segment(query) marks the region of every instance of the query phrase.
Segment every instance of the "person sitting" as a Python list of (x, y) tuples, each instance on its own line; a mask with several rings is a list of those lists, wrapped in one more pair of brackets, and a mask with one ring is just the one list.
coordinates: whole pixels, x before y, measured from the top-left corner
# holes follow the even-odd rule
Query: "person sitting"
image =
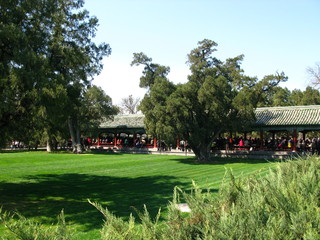
[(240, 138), (239, 145), (239, 147), (244, 147), (245, 146), (244, 142), (242, 138)]

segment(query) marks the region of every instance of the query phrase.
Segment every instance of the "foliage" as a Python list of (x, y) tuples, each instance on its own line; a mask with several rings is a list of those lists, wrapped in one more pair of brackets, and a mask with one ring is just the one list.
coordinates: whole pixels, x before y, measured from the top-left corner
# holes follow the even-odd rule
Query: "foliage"
[[(277, 167), (269, 170), (269, 174), (263, 177), (258, 173), (247, 177), (235, 178), (231, 170), (227, 171), (218, 195), (213, 194), (209, 190), (204, 192), (194, 183), (191, 192), (187, 193), (178, 187), (175, 188), (172, 202), (168, 206), (168, 211), (164, 221), (159, 221), (161, 214), (160, 209), (155, 218), (151, 217), (145, 206), (143, 212), (138, 214), (139, 222), (131, 215), (128, 221), (120, 219), (97, 203), (88, 201), (104, 215), (105, 222), (101, 230), (101, 239), (191, 239), (207, 240), (212, 239), (318, 239), (320, 235), (319, 229), (320, 225), (319, 199), (320, 195), (320, 163), (317, 157), (313, 156), (307, 158), (289, 161), (285, 163), (279, 163)], [(191, 213), (183, 213), (176, 207), (182, 200), (188, 204), (191, 209)], [(31, 226), (21, 232), (35, 232), (36, 226)]]
[(159, 210), (157, 215), (154, 220), (152, 220), (148, 211), (144, 204), (144, 213), (138, 213), (139, 217), (141, 221), (141, 226), (140, 223), (136, 224), (135, 219), (131, 214), (128, 221), (125, 221), (117, 217), (108, 210), (103, 208), (99, 203), (91, 202), (89, 199), (89, 203), (95, 207), (95, 208), (101, 212), (105, 219), (105, 221), (101, 231), (101, 239), (119, 240), (124, 239), (153, 239), (161, 233), (159, 230), (159, 220), (161, 211)]
[(151, 88), (152, 86), (155, 82), (156, 78), (160, 77), (161, 78), (166, 78), (166, 77), (170, 71), (170, 67), (160, 66), (162, 65), (152, 63), (152, 58), (147, 57), (144, 53), (134, 53), (134, 58), (131, 64), (131, 66), (145, 65), (144, 66), (143, 75), (140, 79), (140, 84), (139, 86), (143, 88)]
[(12, 233), (12, 238), (9, 239), (32, 240), (67, 240), (72, 239), (72, 233), (68, 229), (65, 220), (64, 213), (62, 210), (58, 218), (58, 222), (55, 226), (47, 227), (41, 224), (26, 218), (17, 212), (13, 214), (9, 214), (8, 212), (3, 212), (0, 207), (0, 222), (4, 224), (7, 229)]
[(320, 94), (319, 90), (316, 89), (309, 86), (310, 87), (307, 87), (303, 93), (303, 96), (297, 104), (298, 105), (320, 105)]
[(244, 178), (235, 179), (231, 171), (229, 173), (231, 178), (230, 182), (225, 182), (219, 192), (218, 196), (214, 197), (209, 193), (201, 194), (201, 190), (194, 186), (194, 193), (188, 194), (182, 191), (182, 194), (189, 204), (192, 211), (189, 216), (176, 223), (173, 227), (168, 224), (169, 232), (173, 240), (175, 233), (179, 234), (186, 232), (185, 237), (175, 239), (288, 239), (316, 239), (320, 237), (319, 228), (320, 221), (319, 204), (319, 198), (320, 190), (319, 180), (320, 176), (318, 159), (315, 157), (302, 160), (283, 163), (275, 169), (270, 170), (270, 174), (263, 178), (259, 178), (255, 176)]
[[(36, 0), (25, 1), (19, 0), (11, 1), (1, 1), (0, 16), (0, 101), (0, 114), (1, 144), (10, 139), (22, 139), (27, 142), (34, 141), (33, 136), (44, 135), (50, 143), (59, 137), (64, 136), (67, 130), (67, 120), (72, 119), (73, 123), (80, 118), (79, 107), (94, 75), (100, 73), (102, 66), (102, 58), (109, 55), (112, 51), (107, 43), (96, 44), (92, 40), (95, 35), (98, 22), (97, 18), (90, 16), (88, 11), (82, 9), (84, 0), (50, 0), (46, 1)], [(34, 134), (24, 134), (30, 131)]]
[(288, 106), (292, 105), (291, 98), (291, 91), (287, 88), (283, 88), (279, 86), (278, 86), (269, 91), (264, 93), (260, 99), (257, 106), (259, 107), (276, 106)]
[[(320, 188), (319, 181), (320, 176), (319, 160), (315, 157), (307, 159), (303, 159), (286, 163), (282, 163), (275, 169), (270, 170), (270, 174), (262, 179), (257, 176), (235, 179), (232, 172), (228, 172), (231, 180), (225, 182), (217, 197), (208, 192), (204, 192), (195, 185), (190, 193), (183, 192), (180, 188), (176, 188), (173, 201), (169, 207), (168, 221), (160, 227), (154, 221), (153, 228), (157, 229), (154, 235), (149, 238), (144, 238), (142, 233), (134, 239), (253, 239), (316, 239), (320, 237), (319, 228), (320, 224), (319, 201)], [(191, 213), (186, 217), (175, 208), (182, 197), (191, 207)], [(141, 221), (151, 222), (150, 217), (146, 220)], [(110, 235), (104, 239), (111, 239)], [(134, 227), (128, 229), (132, 232)], [(148, 226), (146, 230), (152, 228)]]
[(70, 116), (69, 117), (68, 122), (70, 134), (72, 139), (73, 149), (74, 152), (81, 153), (83, 150), (81, 139), (81, 135), (88, 136), (93, 136), (96, 132), (99, 126), (103, 120), (110, 118), (114, 115), (118, 113), (118, 108), (112, 105), (112, 101), (110, 97), (106, 95), (102, 88), (94, 85), (92, 86), (88, 86), (83, 92), (79, 98), (80, 102), (79, 105), (74, 105), (75, 114)]
[(198, 47), (192, 50), (188, 56), (188, 62), (191, 72), (188, 83), (174, 85), (167, 78), (167, 74), (170, 68), (151, 63), (152, 59), (142, 53), (134, 54), (133, 65), (141, 64), (145, 65), (143, 75), (140, 79), (140, 87), (146, 87), (149, 91), (145, 96), (141, 103), (140, 108), (145, 115), (145, 123), (147, 131), (159, 139), (163, 139), (169, 142), (177, 137), (186, 140), (199, 160), (208, 160), (210, 156), (209, 152), (213, 141), (220, 133), (228, 131), (239, 131), (246, 128), (254, 118), (254, 110), (263, 94), (271, 90), (281, 82), (286, 81), (287, 77), (283, 73), (265, 76), (262, 80), (246, 76), (240, 66), (243, 59), (243, 55), (227, 59), (224, 62), (213, 56), (217, 45), (214, 41), (206, 39), (198, 43)]
[(265, 107), (270, 106), (274, 107), (279, 106), (292, 106), (315, 105), (319, 105), (320, 103), (320, 91), (310, 86), (306, 87), (307, 88), (303, 91), (299, 89), (295, 89), (291, 91), (288, 89), (277, 86), (270, 91), (267, 92), (263, 94), (258, 104), (259, 107)]

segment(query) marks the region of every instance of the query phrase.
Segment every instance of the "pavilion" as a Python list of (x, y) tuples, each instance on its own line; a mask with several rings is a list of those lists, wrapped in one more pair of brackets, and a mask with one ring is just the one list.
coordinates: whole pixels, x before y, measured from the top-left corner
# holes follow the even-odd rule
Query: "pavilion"
[[(269, 107), (257, 108), (255, 111), (255, 117), (257, 117), (248, 131), (256, 131), (260, 133), (260, 139), (264, 139), (264, 134), (267, 132), (271, 133), (274, 140), (276, 132), (288, 132), (293, 137), (294, 143), (292, 150), (295, 151), (297, 145), (298, 133), (302, 134), (302, 136), (305, 140), (306, 133), (312, 131), (320, 131), (320, 105), (314, 105), (312, 106), (298, 106), (276, 107)], [(143, 146), (149, 148), (157, 148), (156, 139), (147, 135), (144, 123), (144, 114), (133, 114), (131, 115), (115, 115), (112, 120), (107, 120), (100, 125), (99, 132), (99, 136), (94, 143), (95, 146), (104, 147), (122, 147), (124, 146), (133, 147), (136, 140), (143, 138), (145, 142)], [(131, 142), (124, 143), (121, 139), (131, 139)], [(261, 145), (264, 143), (261, 140)]]
[(306, 133), (312, 131), (320, 131), (320, 105), (314, 105), (312, 106), (298, 106), (276, 107), (271, 107), (257, 108), (255, 111), (256, 118), (255, 122), (252, 126), (252, 130), (260, 131), (260, 139), (264, 139), (263, 135), (265, 131), (266, 132), (271, 132), (273, 135), (273, 139), (276, 132), (289, 132), (293, 137), (294, 143), (293, 150), (295, 151), (298, 137), (298, 133), (302, 133), (302, 138), (305, 139)]

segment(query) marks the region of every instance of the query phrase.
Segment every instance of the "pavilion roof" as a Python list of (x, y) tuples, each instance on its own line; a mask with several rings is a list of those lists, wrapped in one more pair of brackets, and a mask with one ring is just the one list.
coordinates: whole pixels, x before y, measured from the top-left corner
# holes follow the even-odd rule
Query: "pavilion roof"
[(270, 126), (281, 125), (320, 125), (320, 105), (315, 105), (313, 106), (299, 106), (277, 107), (271, 107), (257, 108), (255, 112), (256, 116), (256, 125), (266, 125)]
[(130, 114), (128, 115), (117, 115), (113, 116), (113, 119), (109, 120), (107, 120), (100, 125), (100, 128), (143, 128), (145, 127), (144, 122), (144, 115), (142, 114)]
[[(298, 106), (276, 107), (264, 107), (255, 109), (256, 120), (253, 125), (253, 129), (277, 130), (282, 129), (289, 129), (295, 127), (299, 128), (301, 130), (307, 129), (320, 130), (320, 105), (314, 105), (310, 106)], [(123, 128), (134, 129), (144, 129), (145, 126), (144, 121), (144, 114), (132, 114), (130, 115), (115, 115), (113, 120), (108, 120), (104, 122), (100, 125), (100, 128), (115, 128), (119, 129)]]

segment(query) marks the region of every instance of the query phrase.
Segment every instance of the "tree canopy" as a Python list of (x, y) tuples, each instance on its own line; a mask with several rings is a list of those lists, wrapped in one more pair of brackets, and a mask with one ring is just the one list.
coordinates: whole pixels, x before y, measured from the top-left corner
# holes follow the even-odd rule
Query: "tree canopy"
[(295, 89), (291, 91), (287, 88), (283, 88), (279, 86), (278, 86), (276, 87), (275, 87), (271, 90), (263, 94), (258, 103), (258, 107), (266, 107), (287, 106), (291, 106), (314, 105), (320, 105), (320, 94), (319, 90), (309, 86), (303, 91), (299, 89)]
[[(192, 50), (188, 56), (188, 64), (192, 73), (188, 76), (188, 82), (181, 84), (174, 84), (166, 77), (170, 67), (167, 67), (151, 63), (152, 59), (142, 53), (134, 54), (133, 64), (141, 64), (145, 65), (140, 85), (149, 89), (141, 103), (140, 108), (145, 115), (145, 123), (148, 132), (160, 138), (168, 141), (172, 141), (177, 138), (184, 139), (192, 149), (199, 160), (208, 160), (211, 146), (215, 138), (221, 133), (227, 131), (243, 130), (254, 118), (254, 111), (264, 94), (275, 88), (279, 83), (287, 80), (287, 77), (282, 73), (277, 73), (273, 75), (269, 75), (260, 80), (255, 77), (246, 76), (241, 66), (244, 56), (242, 55), (227, 59), (224, 61), (217, 59), (214, 55), (217, 45), (214, 41), (206, 39), (198, 43), (198, 47)], [(141, 61), (141, 56), (148, 61)]]
[(102, 58), (109, 55), (112, 51), (107, 43), (96, 44), (93, 40), (98, 24), (97, 18), (90, 16), (88, 11), (83, 8), (84, 0), (50, 0), (46, 1), (36, 0), (23, 1), (19, 0), (5, 1), (1, 0), (0, 17), (0, 95), (0, 127), (2, 134), (2, 143), (9, 138), (21, 137), (24, 129), (31, 129), (35, 133), (28, 136), (35, 136), (37, 131), (48, 140), (49, 146), (55, 136), (65, 133), (68, 120), (69, 126), (78, 127), (82, 116), (81, 109), (87, 104), (86, 99), (87, 92), (91, 90), (91, 81), (93, 76), (100, 73), (102, 66)]

